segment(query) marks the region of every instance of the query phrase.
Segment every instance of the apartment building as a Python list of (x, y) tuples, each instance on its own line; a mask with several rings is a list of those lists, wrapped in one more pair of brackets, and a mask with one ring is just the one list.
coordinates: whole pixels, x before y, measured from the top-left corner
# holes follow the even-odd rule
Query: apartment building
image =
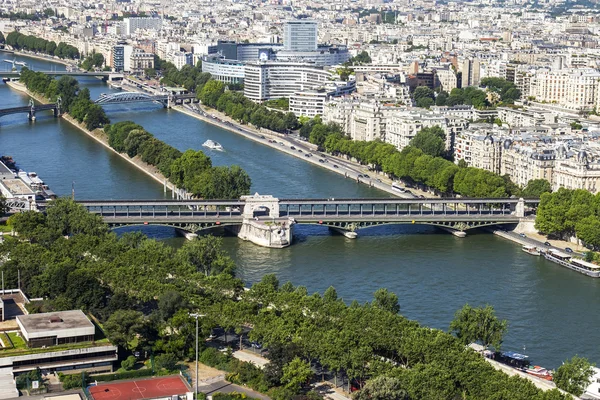
[(540, 70), (531, 78), (530, 91), (529, 95), (535, 98), (535, 100), (541, 102), (556, 103), (567, 109), (578, 111), (589, 111), (595, 108), (597, 104), (597, 96), (600, 77), (600, 71), (592, 69), (565, 69), (557, 71)]
[(304, 63), (268, 62), (253, 62), (245, 64), (244, 73), (244, 95), (251, 100), (259, 102), (279, 98), (288, 98), (297, 92), (315, 88), (328, 82), (333, 76), (331, 73), (319, 67)]

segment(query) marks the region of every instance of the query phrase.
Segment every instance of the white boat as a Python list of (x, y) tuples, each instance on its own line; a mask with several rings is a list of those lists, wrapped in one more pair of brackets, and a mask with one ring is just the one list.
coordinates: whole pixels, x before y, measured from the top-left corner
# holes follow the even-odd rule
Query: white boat
[(222, 151), (224, 150), (222, 146), (217, 142), (210, 140), (205, 141), (202, 146), (205, 147), (206, 147), (212, 150)]
[(530, 245), (526, 245), (522, 247), (522, 251), (523, 251), (531, 255), (538, 256), (542, 255), (541, 254), (537, 247)]
[(14, 63), (14, 64), (22, 66), (27, 66), (27, 63), (23, 61), (17, 61), (15, 62)]

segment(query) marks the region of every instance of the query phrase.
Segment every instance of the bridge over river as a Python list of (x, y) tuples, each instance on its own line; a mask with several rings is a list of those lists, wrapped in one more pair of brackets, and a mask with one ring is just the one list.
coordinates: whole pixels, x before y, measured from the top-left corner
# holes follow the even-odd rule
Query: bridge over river
[[(280, 199), (267, 195), (244, 196), (238, 200), (109, 200), (79, 201), (88, 211), (99, 215), (112, 227), (135, 225), (165, 225), (194, 234), (203, 230), (219, 227), (226, 227), (246, 239), (270, 247), (284, 247), (291, 243), (293, 224), (310, 224), (327, 226), (344, 234), (348, 237), (355, 237), (356, 230), (387, 224), (423, 224), (432, 225), (454, 233), (459, 236), (470, 229), (487, 226), (519, 223), (521, 219), (533, 214), (539, 199), (496, 198), (476, 199), (467, 198), (361, 199)], [(47, 203), (42, 203), (37, 206), (43, 210)]]

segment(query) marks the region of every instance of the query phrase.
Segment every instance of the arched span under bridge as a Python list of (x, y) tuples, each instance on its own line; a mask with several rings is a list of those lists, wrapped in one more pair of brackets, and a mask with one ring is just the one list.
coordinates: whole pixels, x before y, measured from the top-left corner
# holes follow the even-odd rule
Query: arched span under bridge
[[(194, 233), (219, 226), (241, 226), (248, 223), (265, 225), (278, 223), (322, 225), (341, 230), (353, 232), (359, 229), (382, 225), (401, 224), (423, 224), (441, 227), (447, 230), (464, 232), (470, 229), (486, 226), (518, 223), (524, 218), (534, 214), (539, 199), (493, 198), (484, 199), (452, 198), (403, 199), (399, 198), (358, 199), (278, 199), (268, 195), (243, 196), (240, 200), (153, 200), (82, 201), (78, 202), (91, 212), (99, 214), (107, 224), (116, 227), (131, 225), (163, 225)], [(42, 209), (46, 204), (39, 204)]]
[(118, 93), (102, 93), (95, 103), (101, 105), (132, 103), (155, 102), (167, 107), (171, 107), (171, 105), (181, 103), (185, 101), (194, 101), (197, 97), (193, 94), (176, 94), (153, 95), (143, 92), (120, 92)]

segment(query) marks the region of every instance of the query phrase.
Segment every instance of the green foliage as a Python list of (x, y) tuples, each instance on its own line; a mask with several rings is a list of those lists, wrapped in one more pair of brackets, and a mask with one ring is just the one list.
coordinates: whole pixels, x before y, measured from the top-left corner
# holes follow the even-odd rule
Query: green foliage
[(572, 122), (570, 125), (570, 127), (574, 130), (580, 130), (584, 127), (578, 122)]
[(155, 368), (158, 370), (174, 371), (177, 369), (177, 365), (178, 359), (174, 354), (170, 353), (164, 353), (166, 354), (161, 354), (155, 357)]
[(445, 139), (446, 135), (442, 128), (436, 125), (430, 128), (424, 128), (420, 130), (410, 142), (410, 145), (423, 151), (423, 153), (434, 157), (439, 157), (444, 155), (446, 146)]
[(435, 104), (435, 95), (433, 91), (429, 88), (425, 86), (418, 86), (414, 91), (412, 95), (417, 107), (428, 108)]
[(132, 356), (128, 356), (127, 359), (123, 360), (121, 363), (121, 368), (122, 368), (127, 371), (132, 370), (137, 362), (137, 360), (135, 356), (131, 355)]
[(95, 68), (102, 68), (103, 65), (105, 60), (102, 54), (93, 52), (92, 54), (85, 58), (81, 64), (81, 67), (86, 70), (89, 71), (93, 70)]
[(214, 400), (236, 400), (251, 399), (253, 398), (249, 397), (244, 393), (233, 392), (229, 393), (222, 393), (218, 392), (214, 394), (213, 393), (212, 398)]
[(570, 393), (576, 396), (581, 396), (584, 392), (586, 388), (590, 383), (591, 378), (594, 374), (593, 365), (585, 358), (574, 356), (574, 357), (566, 361), (558, 368), (553, 376), (553, 380), (557, 387)]
[(561, 187), (559, 190), (553, 193), (545, 193), (540, 196), (540, 204), (537, 211), (535, 225), (536, 229), (542, 233), (547, 234), (557, 235), (561, 237), (566, 237), (575, 235), (588, 245), (595, 248), (600, 246), (600, 198), (599, 194), (595, 196), (585, 190), (569, 190)]
[(441, 92), (436, 99), (436, 105), (441, 106), (470, 105), (473, 105), (475, 108), (480, 109), (486, 108), (490, 106), (485, 92), (474, 87), (467, 87), (465, 88), (456, 88), (451, 91), (449, 95), (445, 92)]
[(467, 345), (471, 343), (480, 343), (486, 350), (490, 345), (499, 351), (503, 338), (508, 326), (507, 320), (499, 320), (495, 315), (494, 309), (490, 306), (474, 308), (467, 304), (462, 309), (457, 311), (454, 319), (450, 325), (450, 329), (463, 344)]
[(285, 111), (289, 110), (289, 99), (287, 98), (281, 98), (277, 99), (269, 100), (263, 103), (266, 107), (275, 108)]
[(354, 393), (353, 400), (409, 400), (408, 394), (406, 392), (402, 387), (402, 382), (396, 378), (383, 376), (379, 376), (367, 382), (363, 388), (359, 391)]
[[(89, 280), (104, 292), (103, 300), (95, 307), (108, 337), (120, 346), (153, 353), (157, 367), (173, 367), (172, 363), (194, 355), (195, 320), (189, 316), (189, 310), (207, 315), (198, 320), (202, 334), (207, 336), (212, 327), (221, 326), (227, 332), (241, 332), (242, 326), (252, 326), (248, 339), (259, 342), (269, 349), (269, 363), (264, 371), (211, 348), (201, 351), (200, 362), (228, 372), (229, 379), (267, 393), (274, 399), (292, 399), (297, 388), (313, 375), (307, 360), (313, 360), (327, 368), (363, 383), (380, 376), (398, 379), (411, 399), (433, 399), (462, 398), (471, 399), (562, 400), (566, 398), (555, 392), (544, 394), (528, 381), (498, 372), (479, 355), (464, 346), (462, 341), (445, 332), (424, 327), (394, 312), (396, 301), (389, 301), (391, 296), (378, 294), (373, 302), (348, 305), (338, 299), (331, 288), (326, 296), (308, 295), (305, 287), (295, 287), (290, 283), (280, 285), (275, 276), (268, 276), (248, 290), (226, 270), (208, 274), (194, 266), (200, 257), (191, 257), (183, 250), (177, 250), (138, 234), (126, 234), (119, 237), (105, 229), (83, 228), (84, 216), (64, 202), (56, 202), (34, 225), (32, 217), (21, 217), (15, 227), (22, 238), (21, 229), (29, 229), (34, 241), (6, 241), (0, 245), (0, 254), (7, 260), (3, 266), (6, 286), (16, 286), (17, 271), (21, 272), (23, 289), (35, 297), (43, 297), (45, 310), (63, 310), (87, 297), (95, 298)], [(94, 377), (99, 381), (152, 375), (150, 368)], [(485, 341), (496, 342), (496, 336), (484, 335)], [(73, 233), (67, 239), (62, 236), (64, 231)], [(272, 388), (282, 383), (290, 388)], [(211, 254), (221, 254), (217, 247)]]
[(52, 56), (56, 56), (63, 59), (67, 58), (70, 59), (78, 59), (80, 56), (78, 49), (61, 41), (57, 46), (55, 42), (36, 37), (32, 35), (24, 35), (17, 31), (11, 31), (6, 37), (6, 44), (11, 46), (17, 50), (25, 50), (47, 54)]
[(183, 154), (178, 150), (157, 139), (142, 127), (130, 121), (123, 121), (112, 125), (105, 127), (109, 145), (118, 152), (126, 153), (131, 157), (140, 156), (143, 162), (156, 166), (162, 174), (178, 187), (183, 188), (197, 197), (206, 198), (236, 198), (249, 193), (251, 181), (246, 172), (237, 166), (225, 167), (213, 167), (210, 159), (201, 151), (188, 150)]
[(359, 53), (354, 57), (351, 58), (350, 61), (351, 64), (354, 65), (368, 64), (372, 62), (372, 60), (368, 52), (364, 50), (363, 51)]
[(481, 79), (481, 86), (486, 88), (491, 91), (500, 95), (500, 99), (503, 103), (512, 104), (521, 97), (521, 92), (517, 88), (514, 83), (506, 80), (502, 78), (489, 77)]
[(223, 273), (233, 274), (236, 266), (226, 253), (221, 249), (222, 245), (222, 239), (214, 236), (201, 236), (191, 241), (187, 241), (177, 252), (179, 259), (183, 265), (190, 268), (195, 271), (203, 274), (208, 277), (210, 275), (219, 275)]
[(80, 90), (78, 82), (74, 77), (64, 76), (57, 80), (52, 79), (51, 77), (42, 73), (38, 73), (31, 71), (27, 68), (23, 68), (21, 73), (20, 80), (28, 89), (34, 93), (41, 94), (51, 101), (55, 101), (60, 97), (62, 102), (63, 110), (69, 112), (78, 122), (83, 122), (88, 130), (92, 130), (104, 126), (110, 122), (106, 114), (100, 105), (96, 104), (90, 100), (90, 96), (89, 89), (85, 88)]
[(303, 386), (307, 383), (314, 374), (308, 362), (304, 361), (297, 356), (293, 360), (283, 367), (283, 375), (280, 381), (285, 384), (285, 388), (298, 393)]
[(118, 310), (111, 314), (105, 323), (104, 327), (111, 342), (124, 348), (133, 349), (131, 344), (137, 336), (143, 332), (145, 322), (143, 313), (132, 310)]
[(140, 369), (138, 370), (134, 370), (122, 372), (118, 372), (109, 374), (94, 375), (89, 378), (88, 381), (108, 382), (110, 381), (130, 379), (141, 378), (153, 376), (152, 369)]
[(62, 384), (64, 390), (77, 389), (81, 388), (85, 386), (88, 379), (88, 374), (85, 372), (81, 373), (78, 373), (66, 375), (64, 374), (59, 374), (59, 378)]
[(533, 179), (528, 182), (526, 187), (522, 190), (521, 196), (525, 198), (539, 198), (545, 193), (551, 193), (552, 191), (550, 182), (544, 179)]
[(373, 305), (380, 308), (393, 313), (399, 313), (400, 307), (398, 300), (398, 296), (396, 294), (389, 292), (385, 289), (382, 288), (377, 290), (374, 294), (374, 298)]

